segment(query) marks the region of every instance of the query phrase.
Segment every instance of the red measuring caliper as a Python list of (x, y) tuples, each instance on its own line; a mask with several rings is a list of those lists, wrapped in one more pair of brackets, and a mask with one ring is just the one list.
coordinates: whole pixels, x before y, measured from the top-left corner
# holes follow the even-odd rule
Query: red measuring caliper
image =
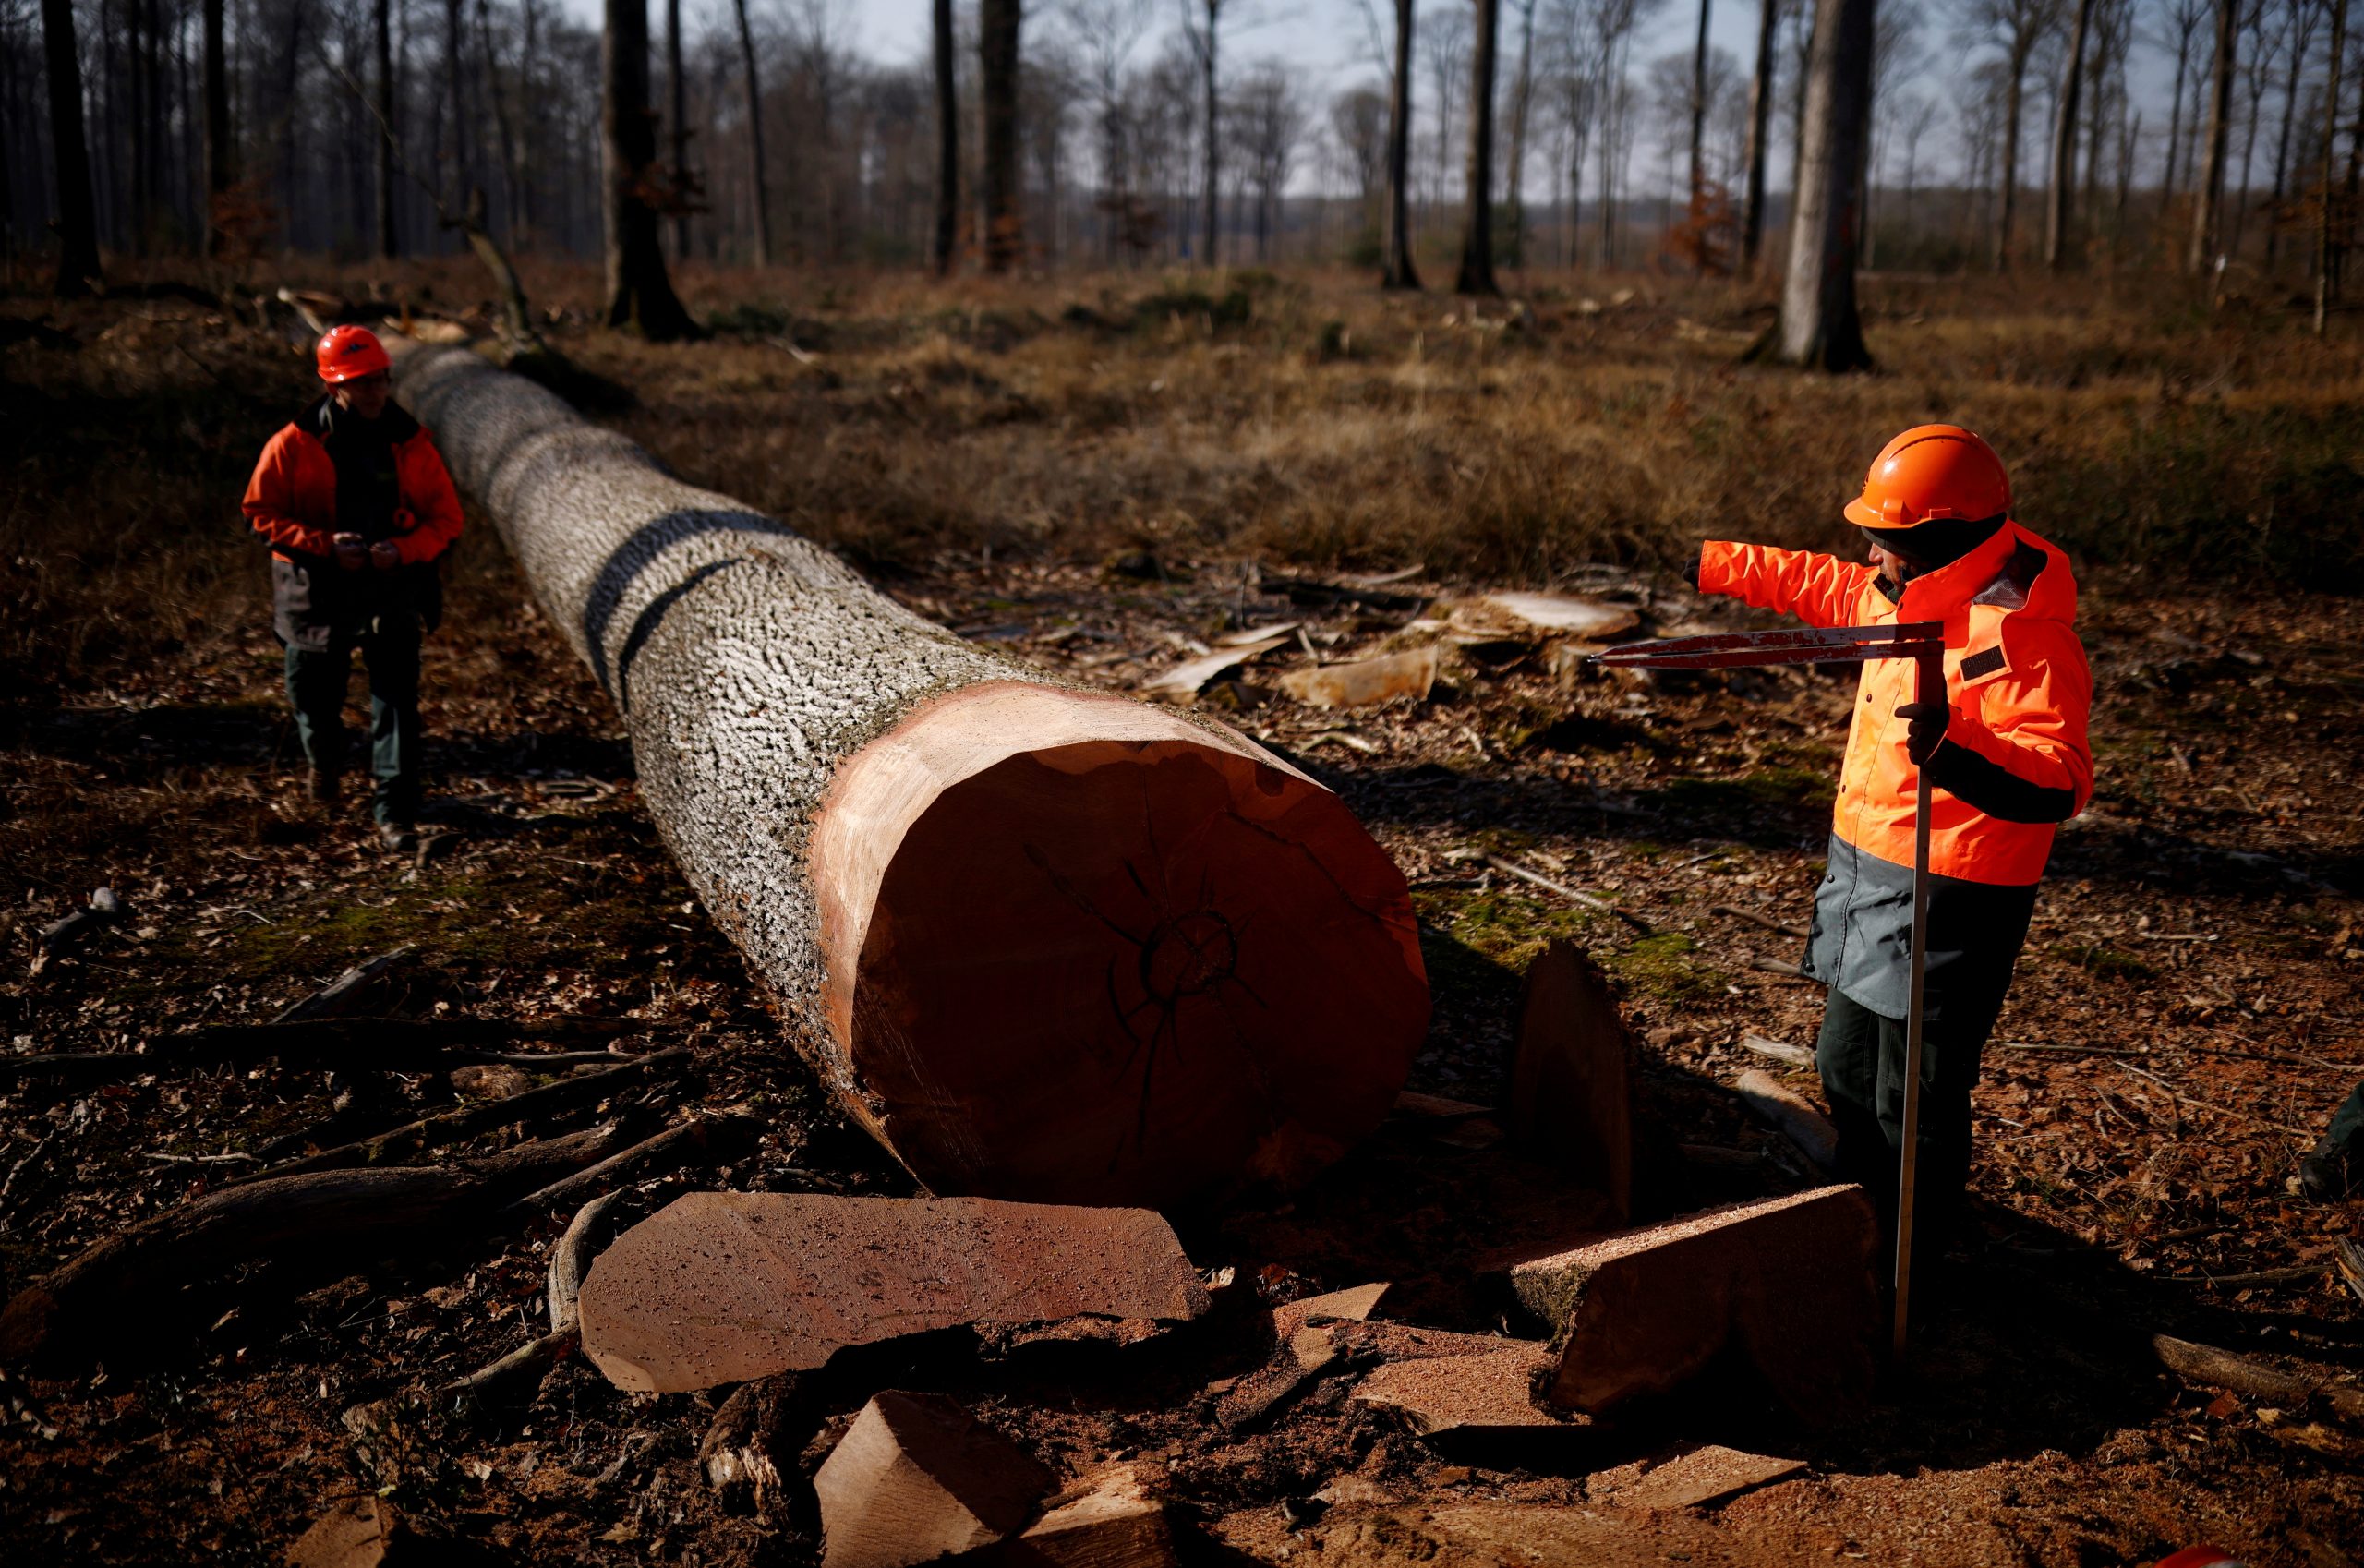
[[(1916, 664), (1914, 703), (1945, 702), (1943, 622), (1920, 622), (1707, 635), (1622, 645), (1594, 655), (1596, 662), (1617, 668), (1705, 669), (1912, 658)], [(1929, 893), (1931, 784), (1925, 769), (1916, 769), (1915, 847), (1902, 1139), (1894, 1266), (1894, 1351), (1900, 1359), (1906, 1348), (1922, 1067), (1924, 994)]]

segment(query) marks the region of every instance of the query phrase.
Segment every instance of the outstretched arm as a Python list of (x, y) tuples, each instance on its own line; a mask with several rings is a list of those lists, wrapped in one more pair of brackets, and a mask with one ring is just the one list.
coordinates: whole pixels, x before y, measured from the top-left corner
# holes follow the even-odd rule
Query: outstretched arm
[(1756, 608), (1793, 614), (1819, 628), (1849, 625), (1859, 620), (1861, 598), (1875, 578), (1868, 565), (1844, 562), (1827, 554), (1711, 540), (1703, 546), (1695, 585), (1701, 592), (1733, 596)]

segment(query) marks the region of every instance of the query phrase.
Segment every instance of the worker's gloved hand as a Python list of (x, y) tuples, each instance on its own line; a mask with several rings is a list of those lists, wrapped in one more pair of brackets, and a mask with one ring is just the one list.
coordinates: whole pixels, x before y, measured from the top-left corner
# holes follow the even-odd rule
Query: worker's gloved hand
[(1909, 724), (1906, 747), (1909, 759), (1917, 766), (1925, 766), (1943, 742), (1950, 718), (1949, 704), (1937, 702), (1901, 705), (1896, 710), (1898, 717), (1905, 718)]
[(344, 532), (333, 535), (332, 539), (335, 560), (341, 568), (347, 571), (361, 571), (369, 565), (369, 550), (362, 537), (356, 533)]
[(1703, 561), (1703, 551), (1694, 550), (1681, 571), (1684, 582), (1696, 592), (1698, 588)]
[(378, 571), (391, 571), (398, 568), (402, 563), (398, 546), (392, 540), (382, 540), (370, 545), (368, 551), (369, 561)]

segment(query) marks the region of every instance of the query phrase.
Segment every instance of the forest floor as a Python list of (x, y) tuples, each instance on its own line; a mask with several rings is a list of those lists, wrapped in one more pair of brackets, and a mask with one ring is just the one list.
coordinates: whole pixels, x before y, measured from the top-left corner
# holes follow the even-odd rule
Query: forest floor
[[(1116, 1454), (1151, 1463), (1206, 1561), (2134, 1564), (2207, 1538), (2259, 1566), (2364, 1562), (2364, 1433), (2161, 1372), (2144, 1338), (2165, 1331), (2324, 1381), (2364, 1376), (2364, 1314), (2330, 1260), (2364, 1209), (2302, 1201), (2293, 1171), (2364, 1067), (2364, 681), (2349, 599), (2314, 590), (2353, 581), (2364, 386), (2355, 332), (2318, 346), (2263, 305), (2213, 324), (2121, 296), (1936, 305), (1933, 286), (1875, 287), (1874, 349), (1912, 370), (1836, 384), (1732, 368), (1755, 302), (1646, 278), (1538, 291), (1521, 310), (1384, 302), (1332, 280), (948, 288), (806, 283), (786, 302), (730, 278), (690, 280), (717, 340), (654, 348), (585, 325), (586, 276), (528, 272), (561, 349), (638, 400), (609, 416), (677, 469), (822, 536), (917, 612), (1073, 679), (1124, 692), (1243, 623), (1302, 621), (1305, 633), (1200, 699), (1340, 792), (1411, 879), (1437, 1003), (1412, 1088), (1488, 1104), (1501, 1096), (1521, 968), (1552, 936), (1580, 941), (1617, 981), (1638, 1055), (1636, 1208), (1647, 1218), (1807, 1184), (1795, 1157), (1729, 1093), (1755, 1034), (1810, 1045), (1819, 993), (1754, 964), (1798, 947), (1728, 910), (1803, 924), (1817, 878), (1851, 682), (1815, 672), (1678, 682), (1604, 677), (1522, 638), (1456, 642), (1427, 701), (1325, 713), (1280, 694), (1278, 672), (1433, 639), (1488, 589), (1554, 587), (1631, 608), (1642, 634), (1761, 622), (1688, 593), (1663, 567), (1705, 535), (1845, 543), (1834, 513), (1882, 439), (1920, 416), (1965, 416), (2027, 458), (2020, 515), (2045, 535), (2096, 539), (2079, 620), (2095, 670), (2096, 797), (2062, 836), (1977, 1095), (1973, 1236), (1866, 1418), (1809, 1429), (1729, 1384), (1603, 1430), (1580, 1457), (1441, 1454), (1327, 1381), (1257, 1432), (1223, 1429), (1204, 1388), (1259, 1364), (1260, 1306), (1385, 1278), (1385, 1314), (1454, 1329), (1531, 1333), (1470, 1266), (1507, 1202), (1590, 1208), (1548, 1172), (1400, 1117), (1304, 1192), (1177, 1219), (1194, 1263), (1238, 1278), (1208, 1333), (984, 1355), (957, 1333), (889, 1346), (809, 1389), (810, 1436), (886, 1385), (947, 1391), (1068, 1476)], [(635, 1092), (650, 1114), (743, 1103), (765, 1116), (761, 1143), (697, 1186), (905, 1194), (910, 1179), (843, 1118), (790, 1050), (733, 951), (702, 917), (638, 800), (621, 724), (472, 509), (425, 676), (434, 794), (425, 853), (381, 852), (360, 813), (311, 806), (285, 715), (261, 554), (241, 539), (235, 501), (255, 451), (310, 392), (284, 316), (158, 297), (72, 308), (0, 296), (1, 1031), (12, 1051), (124, 1051), (190, 1023), (261, 1020), (368, 956), (414, 947), (388, 1005), (419, 1016), (631, 1016), (693, 1054), (690, 1072)], [(29, 1561), (272, 1562), (332, 1498), (361, 1489), (517, 1562), (806, 1562), (820, 1544), (791, 1444), (790, 1498), (760, 1516), (725, 1507), (696, 1460), (718, 1395), (627, 1395), (571, 1357), (520, 1406), (468, 1417), (432, 1391), (534, 1335), (549, 1227), (441, 1254), (272, 1270), (131, 1304), (103, 1359), (0, 1371), (0, 1535)], [(448, 1078), (255, 1067), (82, 1085), (0, 1078), (0, 1293), (237, 1172), (353, 1095), (345, 1125), (391, 1125), (453, 1101)], [(1615, 1501), (1641, 1466), (1703, 1441), (1799, 1458), (1807, 1473), (1707, 1509), (1648, 1514)], [(105, 884), (131, 916), (34, 973), (35, 933)], [(1283, 577), (1391, 573), (1405, 610), (1290, 597)], [(324, 268), (296, 282), (464, 302), (468, 274), (421, 267), (391, 281)], [(1651, 935), (1462, 857), (1510, 859), (1642, 914)]]

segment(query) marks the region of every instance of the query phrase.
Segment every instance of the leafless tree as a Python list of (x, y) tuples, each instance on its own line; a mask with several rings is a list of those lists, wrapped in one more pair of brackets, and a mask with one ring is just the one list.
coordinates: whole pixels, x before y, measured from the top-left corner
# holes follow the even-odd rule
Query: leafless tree
[(1699, 0), (1698, 20), (1693, 54), (1692, 81), (1689, 97), (1692, 115), (1689, 129), (1689, 193), (1695, 202), (1704, 187), (1704, 144), (1708, 90), (1707, 81), (1711, 0)]
[(1466, 208), (1463, 247), (1455, 291), (1466, 296), (1495, 296), (1501, 293), (1493, 269), (1492, 220), (1492, 175), (1495, 89), (1500, 0), (1476, 0), (1476, 25), (1472, 54), (1470, 130), (1465, 184)]
[[(2305, 63), (2311, 53), (2316, 30), (2329, 6), (2319, 0), (2284, 0), (2288, 67), (2283, 92), (2282, 115), (2276, 139), (2272, 200), (2277, 214), (2287, 193), (2294, 125), (2299, 116), (2300, 81)], [(2277, 260), (2282, 224), (2278, 220), (2268, 224), (2265, 264), (2270, 271)]]
[(96, 235), (96, 219), (84, 125), (81, 75), (70, 0), (41, 0), (61, 249), (54, 290), (59, 297), (77, 297), (89, 294), (102, 276)]
[(1016, 264), (1024, 250), (1019, 187), (1018, 109), (1021, 0), (979, 0), (980, 52), (983, 131), (983, 192), (986, 224), (984, 249), (986, 271), (1004, 273)]
[(1412, 77), (1415, 28), (1414, 0), (1394, 0), (1393, 66), (1390, 85), (1391, 107), (1387, 160), (1387, 213), (1382, 287), (1417, 290), (1422, 287), (1411, 252), (1409, 196), (1411, 126), (1413, 105)]
[(1246, 74), (1236, 89), (1230, 115), (1245, 182), (1255, 190), (1255, 253), (1259, 263), (1271, 259), (1271, 242), (1280, 211), (1280, 202), (1307, 129), (1307, 114), (1290, 66), (1279, 60), (1266, 60)]
[(757, 55), (748, 13), (747, 0), (732, 0), (739, 50), (742, 92), (747, 129), (748, 185), (753, 227), (754, 265), (760, 269), (769, 269), (773, 260), (769, 198), (764, 143), (762, 95)]
[(605, 0), (603, 57), (606, 186), (605, 259), (608, 325), (634, 328), (654, 342), (694, 335), (696, 327), (671, 287), (659, 242), (658, 212), (650, 197), (658, 181), (654, 119), (650, 113), (646, 0)]
[(1130, 211), (1128, 135), (1131, 95), (1128, 77), (1129, 59), (1149, 30), (1151, 19), (1150, 0), (1064, 0), (1058, 15), (1075, 51), (1096, 123), (1102, 211), (1105, 213), (1104, 255), (1113, 261)]
[(1818, 0), (1807, 100), (1801, 175), (1773, 352), (1781, 362), (1839, 373), (1866, 368), (1871, 362), (1862, 334), (1855, 296), (1857, 200), (1863, 141), (1869, 131), (1874, 0)]
[(1766, 199), (1770, 120), (1777, 54), (1776, 33), (1787, 8), (1784, 0), (1760, 0), (1756, 53), (1750, 83), (1745, 152), (1745, 186), (1741, 217), (1740, 255), (1742, 270), (1753, 272), (1760, 258)]
[(2047, 270), (2057, 271), (2066, 261), (2072, 193), (2075, 181), (2074, 161), (2081, 92), (2086, 66), (2087, 40), (2094, 0), (2075, 0), (2066, 59), (2053, 129), (2048, 171), (2048, 191), (2043, 259)]
[(2210, 16), (2210, 0), (2166, 0), (2160, 12), (2159, 30), (2151, 36), (2157, 46), (2172, 51), (2176, 60), (2162, 192), (2170, 196), (2180, 188), (2177, 176), (2184, 130), (2185, 86), (2201, 28)]
[[(2331, 30), (2324, 102), (2321, 199), (2318, 209), (2313, 328), (2319, 340), (2326, 334), (2328, 314), (2337, 270), (2338, 253), (2334, 241), (2333, 195), (2334, 152), (2337, 140), (2341, 101), (2347, 0), (2330, 0)], [(2351, 137), (2351, 167), (2358, 142)]]
[(2206, 140), (2197, 189), (2187, 270), (2197, 277), (2211, 264), (2216, 254), (2235, 86), (2241, 0), (2215, 0), (2213, 57), (2211, 72)]
[(2058, 0), (1966, 0), (1960, 18), (1968, 42), (1990, 45), (2001, 52), (2005, 97), (2003, 105), (1999, 211), (1993, 237), (1992, 264), (1998, 271), (2009, 268), (2017, 209), (2024, 90), (2031, 62), (2045, 34), (2054, 27), (2058, 10)]
[(1520, 45), (1511, 97), (1511, 118), (1507, 166), (1506, 217), (1514, 266), (1526, 266), (1526, 229), (1524, 199), (1524, 177), (1526, 163), (1534, 84), (1534, 33), (1538, 0), (1511, 0), (1520, 20)]
[(957, 240), (959, 172), (958, 82), (952, 0), (934, 0), (932, 18), (933, 66), (937, 136), (937, 151), (933, 259), (938, 276), (948, 275), (953, 268)]

